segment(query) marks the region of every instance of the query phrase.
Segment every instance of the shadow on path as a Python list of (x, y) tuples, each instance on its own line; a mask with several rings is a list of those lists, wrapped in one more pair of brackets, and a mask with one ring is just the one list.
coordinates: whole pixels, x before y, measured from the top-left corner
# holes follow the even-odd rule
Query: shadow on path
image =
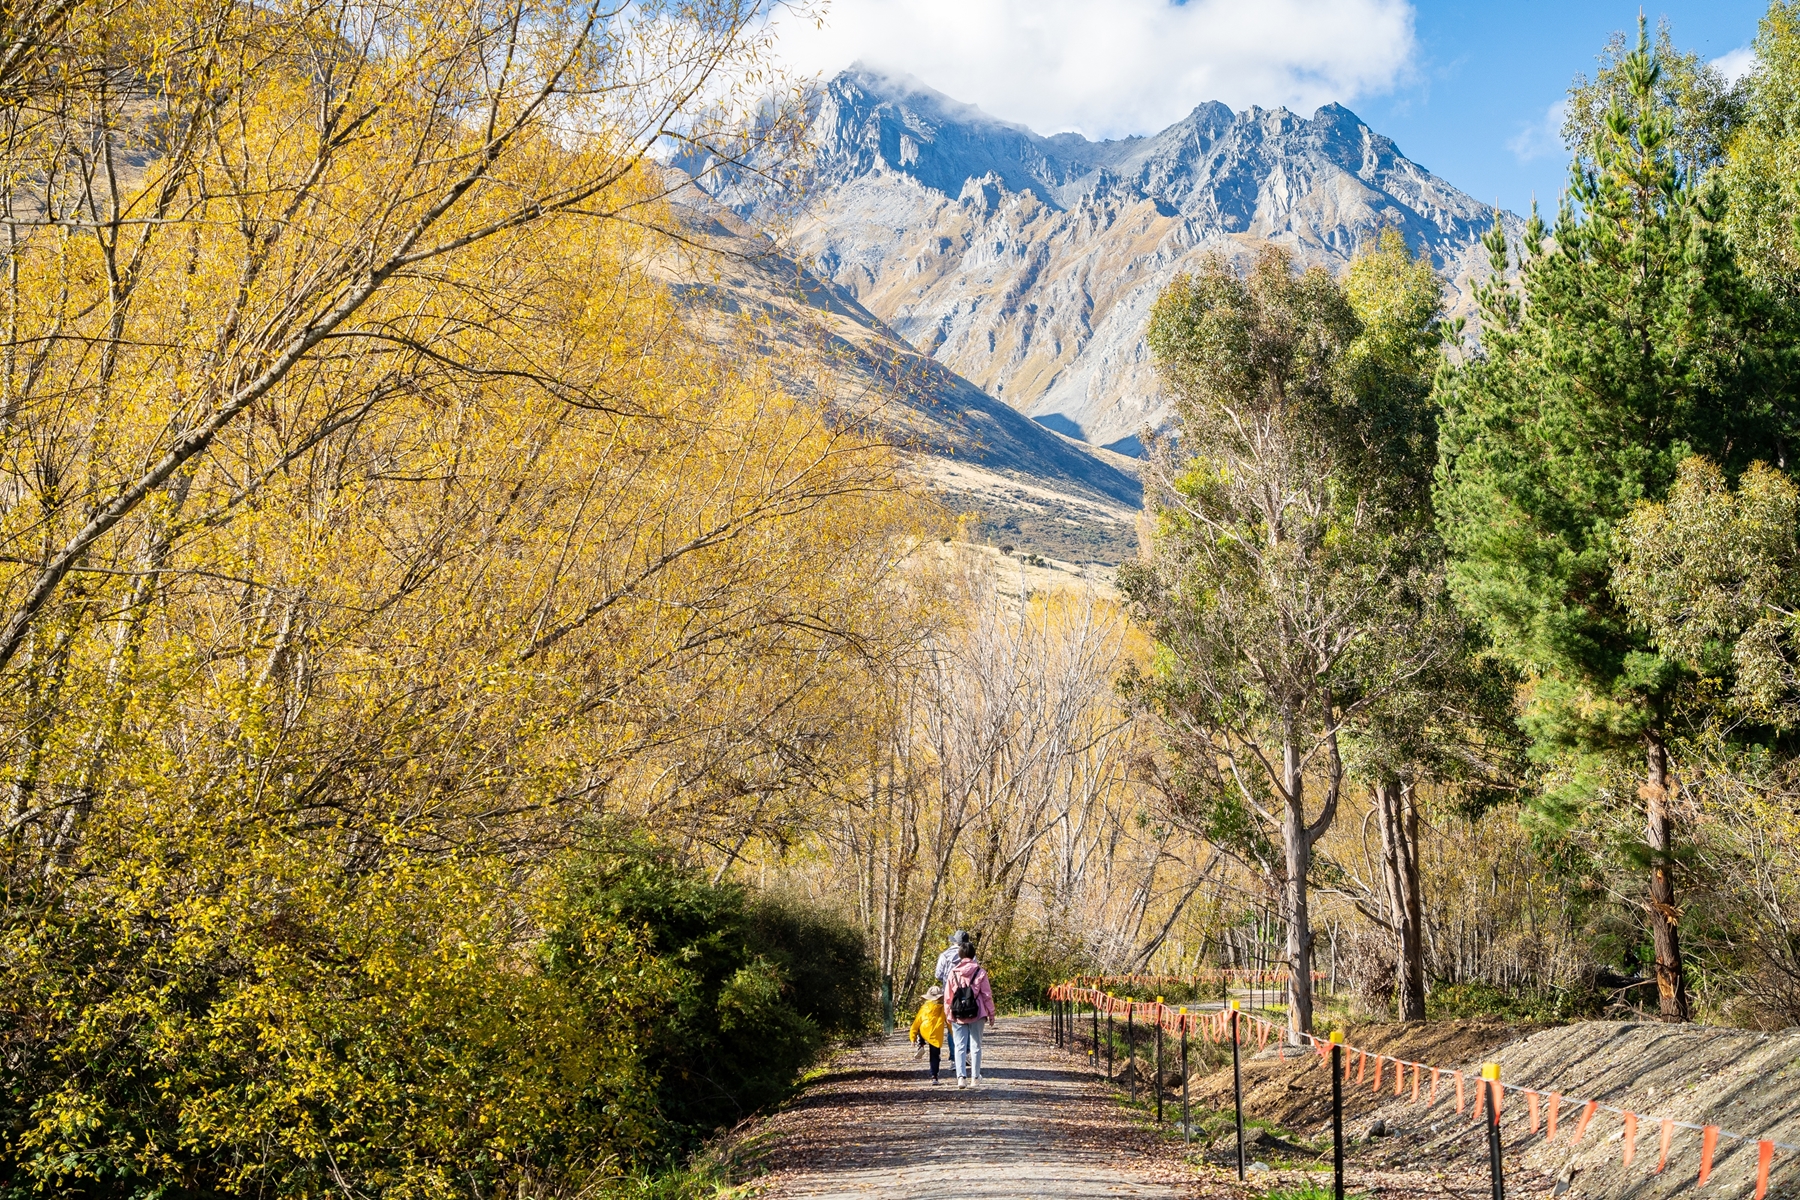
[(956, 1088), (947, 1052), (942, 1083), (932, 1086), (924, 1060), (915, 1062), (902, 1032), (853, 1052), (839, 1061), (790, 1108), (771, 1121), (767, 1164), (778, 1173), (771, 1197), (914, 1199), (945, 1194), (967, 1200), (1027, 1197), (1060, 1200), (1130, 1196), (1172, 1199), (1193, 1194), (1190, 1189), (1156, 1179), (1144, 1151), (1155, 1135), (1135, 1125), (1086, 1073), (1061, 1066), (1071, 1061), (1048, 1043), (1048, 1021), (1040, 1017), (1002, 1020), (986, 1037), (983, 1084), (966, 1090)]

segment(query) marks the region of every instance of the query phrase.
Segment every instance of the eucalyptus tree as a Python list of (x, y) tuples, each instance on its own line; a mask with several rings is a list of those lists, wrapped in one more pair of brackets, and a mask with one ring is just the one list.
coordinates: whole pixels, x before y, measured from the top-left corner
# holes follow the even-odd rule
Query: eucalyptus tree
[(1729, 228), (1749, 272), (1791, 301), (1800, 297), (1800, 0), (1772, 0), (1755, 43), (1756, 63), (1744, 82), (1742, 119), (1730, 144), (1722, 177), (1729, 196)]
[[(1151, 474), (1152, 558), (1121, 570), (1121, 587), (1134, 613), (1159, 643), (1152, 672), (1127, 676), (1125, 690), (1161, 718), (1175, 760), (1170, 786), (1177, 812), (1259, 869), (1280, 897), (1292, 983), (1290, 1030), (1309, 1031), (1312, 1017), (1309, 881), (1314, 846), (1335, 819), (1346, 781), (1342, 735), (1433, 662), (1441, 647), (1402, 635), (1435, 585), (1418, 520), (1432, 444), (1417, 390), (1396, 386), (1382, 356), (1413, 350), (1394, 327), (1429, 327), (1437, 313), (1435, 279), (1424, 304), (1374, 287), (1363, 320), (1346, 289), (1321, 269), (1296, 274), (1286, 254), (1271, 247), (1242, 278), (1221, 258), (1169, 285), (1152, 312), (1150, 341), (1180, 420), (1179, 437), (1158, 445)], [(1396, 236), (1386, 251), (1406, 256)]]

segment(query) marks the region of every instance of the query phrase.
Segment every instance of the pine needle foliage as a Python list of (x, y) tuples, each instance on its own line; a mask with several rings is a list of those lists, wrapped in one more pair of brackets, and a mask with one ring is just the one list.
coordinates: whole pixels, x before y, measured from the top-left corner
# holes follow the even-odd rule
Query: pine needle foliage
[[(1793, 350), (1779, 310), (1741, 271), (1724, 230), (1725, 197), (1716, 180), (1699, 178), (1679, 150), (1673, 102), (1660, 87), (1662, 67), (1641, 26), (1637, 48), (1618, 65), (1622, 86), (1574, 170), (1550, 240), (1534, 214), (1516, 264), (1498, 220), (1487, 240), (1492, 274), (1478, 294), (1483, 322), (1479, 350), (1441, 373), (1435, 390), (1442, 410), (1435, 503), (1452, 556), (1451, 585), (1461, 606), (1484, 626), (1494, 654), (1522, 674), (1523, 724), (1538, 758), (1557, 771), (1534, 810), (1550, 829), (1568, 829), (1596, 798), (1631, 804), (1619, 782), (1634, 752), (1651, 756), (1645, 803), (1663, 804), (1666, 724), (1681, 671), (1634, 622), (1611, 585), (1619, 524), (1636, 504), (1664, 497), (1689, 453), (1706, 453), (1734, 473), (1757, 459), (1785, 463), (1792, 433)], [(1666, 861), (1652, 812), (1649, 858)], [(1673, 921), (1670, 902), (1656, 898), (1650, 909)]]

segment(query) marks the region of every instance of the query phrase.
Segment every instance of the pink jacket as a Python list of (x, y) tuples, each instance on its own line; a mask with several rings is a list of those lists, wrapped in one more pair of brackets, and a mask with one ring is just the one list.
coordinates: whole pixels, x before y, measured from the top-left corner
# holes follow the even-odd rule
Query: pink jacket
[(951, 1014), (951, 1007), (957, 988), (964, 985), (972, 986), (980, 1015), (976, 1021), (994, 1019), (995, 1009), (989, 975), (974, 958), (960, 962), (951, 969), (946, 980), (944, 1002), (946, 1018), (956, 1024), (969, 1024), (975, 1021), (955, 1019)]

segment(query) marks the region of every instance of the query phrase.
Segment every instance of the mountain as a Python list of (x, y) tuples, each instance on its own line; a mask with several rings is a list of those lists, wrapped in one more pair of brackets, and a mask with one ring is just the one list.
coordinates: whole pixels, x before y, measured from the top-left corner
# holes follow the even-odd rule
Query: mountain
[(695, 260), (669, 258), (658, 265), (665, 282), (687, 301), (697, 321), (728, 323), (796, 351), (782, 356), (796, 389), (841, 417), (868, 421), (902, 450), (915, 477), (953, 512), (974, 517), (977, 537), (1072, 564), (1116, 564), (1136, 553), (1136, 521), (1143, 502), (1134, 460), (1084, 444), (1035, 423), (913, 347), (842, 288), (797, 263), (703, 196), (685, 202), (687, 240), (713, 251)]
[(1168, 418), (1143, 335), (1150, 304), (1166, 282), (1213, 252), (1244, 261), (1270, 242), (1287, 247), (1301, 264), (1338, 268), (1385, 227), (1395, 227), (1451, 280), (1450, 308), (1468, 310), (1469, 280), (1486, 267), (1479, 241), (1495, 212), (1419, 166), (1340, 104), (1326, 105), (1308, 119), (1282, 108), (1239, 111), (1209, 102), (1154, 136), (1095, 142), (1072, 132), (1045, 137), (947, 97), (910, 78), (886, 75), (858, 66), (820, 87), (808, 107), (813, 154), (801, 206), (761, 184), (757, 173), (719, 173), (714, 198), (757, 225), (780, 230), (782, 248), (822, 281), (832, 284), (919, 352), (1050, 429), (1098, 445), (1135, 453), (1138, 432)]

